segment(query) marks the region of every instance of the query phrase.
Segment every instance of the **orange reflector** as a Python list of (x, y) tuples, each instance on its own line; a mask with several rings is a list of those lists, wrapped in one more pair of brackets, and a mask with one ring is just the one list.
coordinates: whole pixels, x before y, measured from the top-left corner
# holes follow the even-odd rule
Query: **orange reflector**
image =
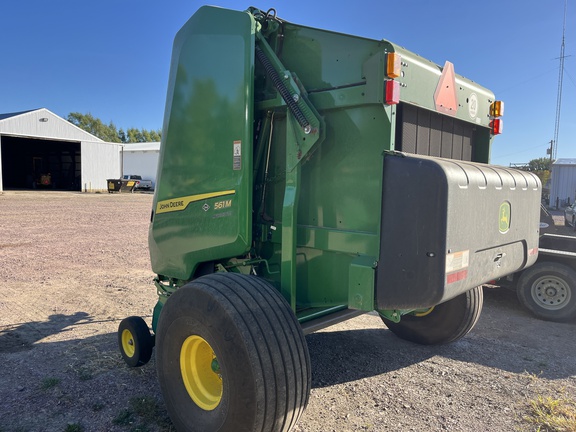
[(455, 73), (453, 64), (447, 60), (444, 66), (434, 94), (434, 98), (436, 110), (441, 113), (453, 116), (456, 116), (459, 104), (458, 103), (457, 89), (455, 79)]
[(502, 101), (494, 101), (490, 106), (490, 116), (495, 117), (500, 117), (504, 115), (504, 102)]
[(503, 131), (503, 120), (501, 119), (494, 119), (490, 121), (491, 134), (496, 135), (501, 134)]
[(388, 53), (386, 63), (387, 61), (386, 73), (389, 78), (396, 78), (400, 76), (401, 72), (401, 56), (397, 53)]
[(386, 80), (385, 83), (385, 102), (387, 105), (398, 104), (400, 100), (400, 83), (396, 81), (392, 80)]

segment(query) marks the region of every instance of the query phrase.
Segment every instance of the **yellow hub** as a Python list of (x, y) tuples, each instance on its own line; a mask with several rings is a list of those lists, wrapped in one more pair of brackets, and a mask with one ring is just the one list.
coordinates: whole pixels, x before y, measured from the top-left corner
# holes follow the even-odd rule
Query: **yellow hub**
[(189, 395), (196, 404), (201, 408), (208, 411), (215, 409), (219, 404), (222, 398), (223, 388), (222, 378), (220, 374), (219, 364), (215, 354), (212, 348), (206, 340), (197, 335), (192, 335), (187, 338), (182, 345), (180, 355), (180, 367), (183, 381)]
[(130, 358), (134, 356), (135, 352), (135, 346), (134, 337), (131, 332), (127, 329), (124, 329), (121, 336), (122, 346), (122, 348), (125, 354)]

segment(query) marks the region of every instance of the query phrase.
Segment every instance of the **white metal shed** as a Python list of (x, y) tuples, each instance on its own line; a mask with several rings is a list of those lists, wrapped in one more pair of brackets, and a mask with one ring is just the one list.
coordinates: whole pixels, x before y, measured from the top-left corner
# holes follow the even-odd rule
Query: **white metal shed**
[(576, 197), (576, 159), (570, 158), (571, 159), (566, 158), (562, 159), (557, 159), (552, 165), (551, 172), (550, 205), (562, 207), (569, 203), (573, 203)]
[(123, 150), (123, 174), (132, 174), (141, 175), (143, 179), (151, 179), (155, 188), (160, 147), (160, 142), (148, 142), (146, 143), (137, 143), (125, 144)]
[(76, 191), (107, 191), (107, 179), (120, 177), (122, 166), (121, 156), (122, 144), (107, 143), (58, 116), (45, 108), (35, 110), (4, 114), (0, 114), (0, 192), (6, 189), (50, 189)]

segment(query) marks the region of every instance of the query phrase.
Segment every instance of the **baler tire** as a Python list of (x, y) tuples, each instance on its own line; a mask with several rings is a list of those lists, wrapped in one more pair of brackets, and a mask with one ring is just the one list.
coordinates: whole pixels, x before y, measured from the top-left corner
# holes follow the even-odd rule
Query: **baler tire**
[(254, 276), (223, 272), (203, 276), (188, 283), (170, 296), (163, 307), (158, 322), (156, 336), (157, 347), (156, 360), (159, 382), (170, 417), (177, 431), (289, 431), (295, 424), (307, 405), (311, 385), (310, 360), (304, 335), (293, 311), (278, 291), (266, 281)]
[(154, 344), (154, 338), (151, 334), (147, 324), (141, 317), (136, 316), (132, 316), (122, 320), (119, 325), (118, 332), (118, 342), (120, 351), (123, 359), (129, 367), (137, 367), (145, 365), (150, 360)]
[(437, 345), (453, 342), (463, 337), (472, 330), (480, 316), (483, 304), (483, 295), (482, 286), (474, 288), (432, 308), (429, 312), (424, 314), (404, 315), (398, 323), (393, 322), (381, 316), (384, 323), (395, 335), (405, 340), (424, 345)]
[(522, 272), (516, 287), (517, 296), (521, 304), (529, 310), (536, 316), (541, 319), (558, 322), (566, 322), (576, 319), (576, 271), (568, 266), (554, 262), (540, 262)]

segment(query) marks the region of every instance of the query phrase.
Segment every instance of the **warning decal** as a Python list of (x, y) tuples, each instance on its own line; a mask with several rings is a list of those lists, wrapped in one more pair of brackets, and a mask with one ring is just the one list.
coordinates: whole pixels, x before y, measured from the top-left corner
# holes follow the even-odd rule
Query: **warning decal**
[(468, 267), (469, 263), (469, 250), (465, 250), (467, 251), (462, 251), (454, 253), (447, 254), (446, 259), (446, 273), (451, 273)]
[(241, 141), (239, 140), (233, 142), (233, 170), (241, 170)]
[(469, 250), (452, 253), (447, 254), (446, 259), (446, 284), (450, 284), (458, 281), (466, 279), (468, 274), (469, 258)]

